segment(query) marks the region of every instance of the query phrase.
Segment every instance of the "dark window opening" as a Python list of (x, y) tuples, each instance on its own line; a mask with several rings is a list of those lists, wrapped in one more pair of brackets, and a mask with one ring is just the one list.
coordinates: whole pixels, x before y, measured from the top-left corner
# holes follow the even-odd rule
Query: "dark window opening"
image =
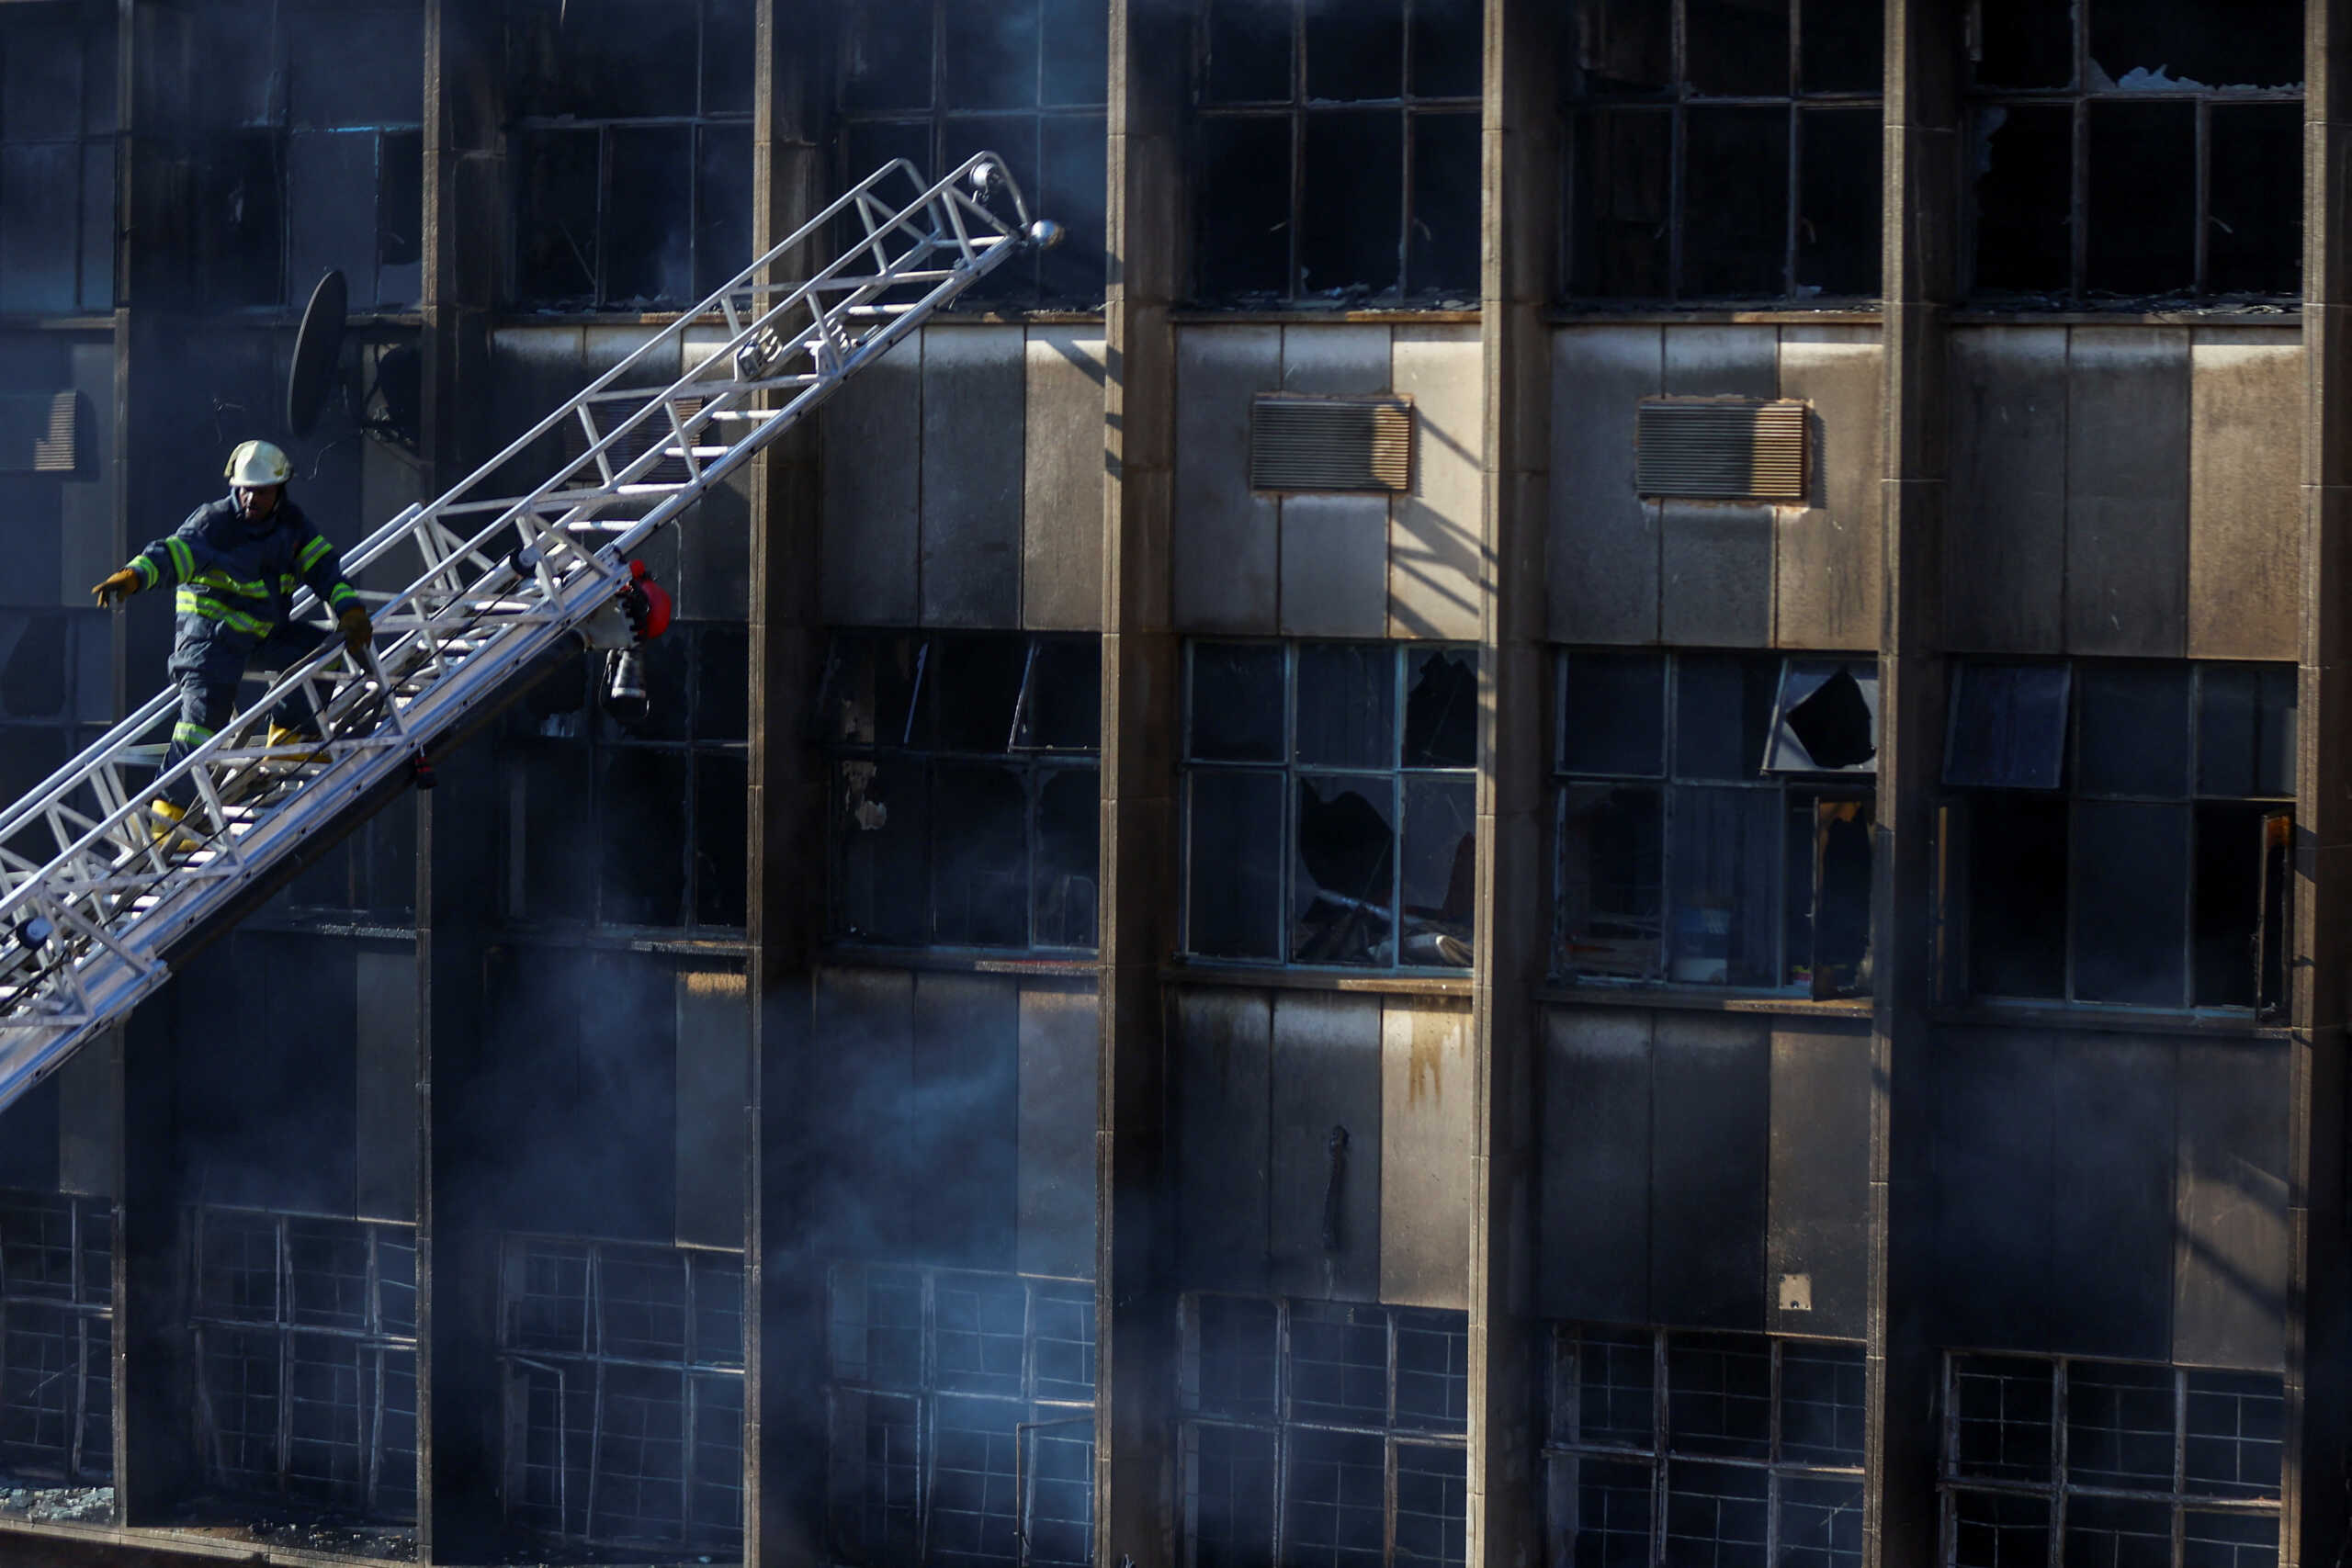
[(1957, 672), (1945, 761), (1945, 784), (1963, 789), (1967, 979), (1974, 995), (2143, 1007), (2248, 1009), (2267, 1019), (2282, 1014), (2291, 877), (2295, 672), (2288, 666), (2090, 663), (2071, 666), (1962, 665)]
[(1011, 634), (840, 633), (835, 637), (820, 701), (821, 735), (831, 765), (832, 932), (843, 940), (888, 945), (1084, 951), (1094, 947), (1098, 902), (1100, 671), (1097, 638)]
[(1316, 965), (1464, 968), (1471, 964), (1475, 919), (1477, 673), (1475, 649), (1394, 643), (1197, 643), (1188, 649), (1185, 803), (1186, 843), (1185, 953), (1198, 957)]
[(1348, 8), (1316, 0), (1202, 0), (1195, 36), (1193, 152), (1196, 186), (1216, 198), (1195, 204), (1193, 295), (1217, 304), (1266, 304), (1308, 298), (1335, 302), (1473, 302), (1477, 292), (1482, 31), (1480, 8), (1469, 0), (1388, 0)]
[(1572, 650), (1562, 657), (1558, 740), (1554, 974), (1590, 983), (1663, 983), (1779, 991), (1821, 998), (1869, 994), (1876, 714), (1876, 661)]
[(1636, 5), (1628, 0), (1579, 0), (1565, 11), (1562, 42), (1566, 176), (1564, 289), (1571, 299), (1671, 301), (1800, 298), (1869, 299), (1880, 291), (1883, 15), (1860, 0), (1688, 0)]
[(105, 1201), (55, 1193), (0, 1191), (0, 1469), (12, 1478), (63, 1483), (107, 1482), (113, 1475), (112, 1211)]
[(0, 13), (0, 314), (65, 314), (110, 310), (113, 304), (115, 246), (115, 70), (118, 22), (113, 11), (72, 5), (17, 6)]

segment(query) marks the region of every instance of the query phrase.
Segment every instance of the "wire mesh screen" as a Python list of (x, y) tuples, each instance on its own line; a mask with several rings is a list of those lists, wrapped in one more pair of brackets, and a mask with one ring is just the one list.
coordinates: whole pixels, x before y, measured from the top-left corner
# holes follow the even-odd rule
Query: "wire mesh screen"
[(96, 1201), (62, 1194), (0, 1191), (0, 1463), (24, 1474), (74, 1481), (105, 1481), (112, 1476), (112, 1221), (110, 1209)]

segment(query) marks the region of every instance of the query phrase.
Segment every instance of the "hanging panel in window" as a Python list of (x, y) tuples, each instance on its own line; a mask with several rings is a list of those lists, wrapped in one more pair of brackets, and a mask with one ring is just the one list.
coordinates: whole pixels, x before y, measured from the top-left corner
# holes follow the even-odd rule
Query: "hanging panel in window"
[(1385, 776), (1301, 774), (1297, 779), (1293, 832), (1295, 844), (1292, 961), (1309, 964), (1385, 964), (1396, 961), (1394, 895), (1396, 844), (1392, 781)]

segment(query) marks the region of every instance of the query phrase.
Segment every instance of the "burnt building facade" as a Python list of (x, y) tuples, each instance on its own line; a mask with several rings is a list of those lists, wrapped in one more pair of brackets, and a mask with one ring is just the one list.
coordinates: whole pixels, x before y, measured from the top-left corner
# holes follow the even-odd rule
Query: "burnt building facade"
[[(2346, 750), (2346, 138), (2332, 116), (2352, 14), (2342, 0), (9, 0), (0, 11), (0, 795), (21, 794), (161, 679), (167, 615), (89, 610), (86, 586), (209, 496), (236, 440), (281, 440), (303, 505), (341, 543), (458, 480), (888, 158), (935, 172), (990, 149), (1069, 237), (990, 276), (648, 549), (679, 606), (639, 715), (560, 671), (0, 1120), (0, 1561), (564, 1562), (1245, 1566), (2329, 1564), (2346, 1541), (2345, 1054), (2352, 854)], [(300, 308), (331, 267), (352, 299), (341, 395), (298, 440), (283, 390)]]

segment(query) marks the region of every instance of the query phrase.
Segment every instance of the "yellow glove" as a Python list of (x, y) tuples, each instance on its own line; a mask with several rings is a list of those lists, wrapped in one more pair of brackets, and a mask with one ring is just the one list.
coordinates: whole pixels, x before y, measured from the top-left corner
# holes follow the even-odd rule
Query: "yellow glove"
[(127, 567), (114, 572), (91, 590), (98, 607), (107, 608), (119, 604), (139, 591), (139, 578), (135, 571)]
[(356, 656), (368, 648), (372, 638), (372, 624), (364, 607), (355, 604), (341, 612), (338, 621), (338, 629), (349, 651)]

